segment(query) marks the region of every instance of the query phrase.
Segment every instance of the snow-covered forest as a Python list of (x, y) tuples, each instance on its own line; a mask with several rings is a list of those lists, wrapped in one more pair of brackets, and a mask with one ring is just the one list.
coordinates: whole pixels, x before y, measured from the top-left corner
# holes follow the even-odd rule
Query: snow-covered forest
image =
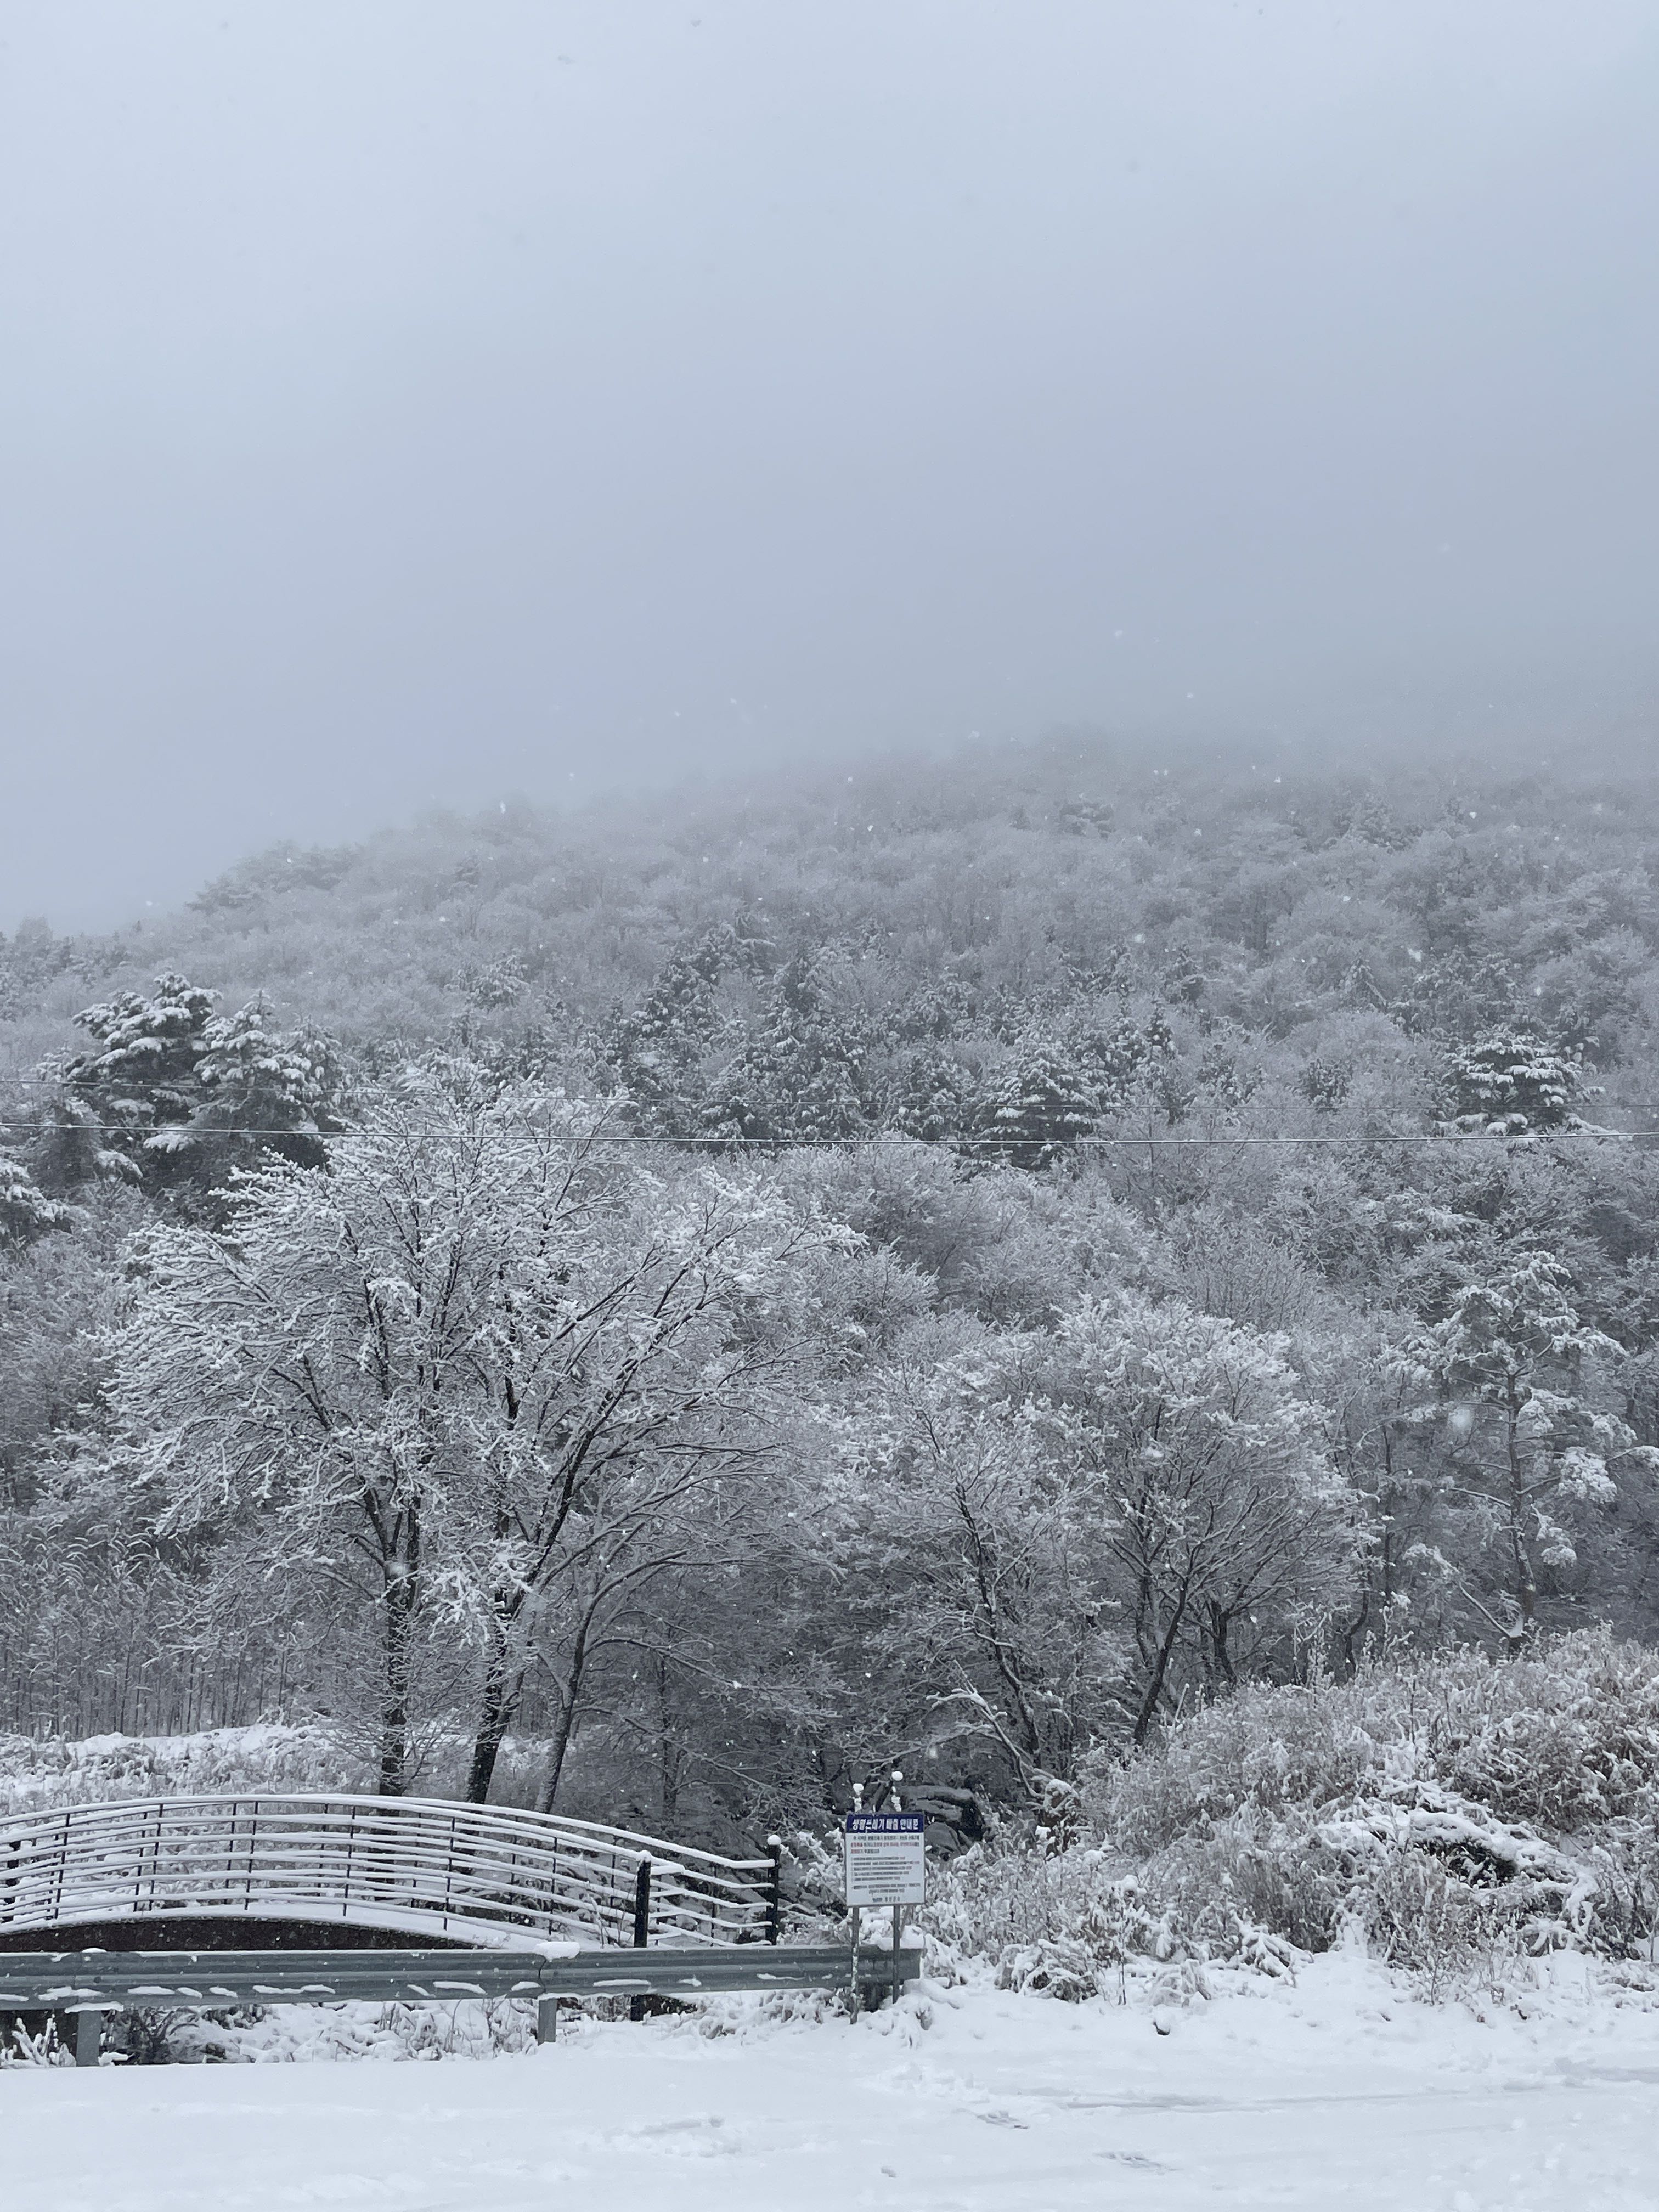
[[(1202, 1811), (1291, 1818), (1254, 1782), (1194, 1784), (1194, 1761), (1248, 1770), (1252, 1715), (1282, 1750), (1291, 1711), (1414, 1748), (1303, 1791), (1310, 1805), (1411, 1783), (1415, 1817), (1572, 1825), (1631, 1816), (1659, 1770), (1649, 1644), (1659, 1632), (1659, 1048), (1654, 845), (1659, 786), (1644, 770), (1406, 763), (1368, 778), (1297, 759), (1157, 756), (1068, 740), (562, 816), (507, 805), (334, 851), (273, 850), (212, 882), (182, 915), (99, 939), (26, 926), (1, 948), (0, 1713), (12, 1771), (73, 1779), (54, 1743), (286, 1723), (322, 1781), (534, 1804), (711, 1843), (816, 1832), (896, 1762), (945, 1850), (1032, 1821), (1060, 1855), (1097, 1832), (1179, 1858)], [(1519, 1713), (1560, 1710), (1556, 1753), (1590, 1712), (1622, 1714), (1618, 1746), (1572, 1759), (1617, 1778), (1571, 1818), (1522, 1798)], [(1329, 1939), (1334, 1875), (1244, 1916), (1305, 1943)], [(1463, 1771), (1474, 1739), (1509, 1743), (1510, 1782)], [(1631, 1936), (1646, 1910), (1635, 1875), (1615, 1886)], [(1412, 1686), (1460, 1723), (1418, 1726)]]

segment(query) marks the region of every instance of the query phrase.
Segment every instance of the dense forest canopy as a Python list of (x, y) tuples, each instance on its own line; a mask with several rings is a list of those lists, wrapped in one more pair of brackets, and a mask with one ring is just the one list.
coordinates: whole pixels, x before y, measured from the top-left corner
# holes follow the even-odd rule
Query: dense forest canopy
[(1659, 1626), (1659, 1072), (1652, 865), (1659, 781), (1618, 766), (1395, 763), (1377, 775), (1275, 754), (1167, 757), (1060, 736), (1044, 744), (562, 816), (507, 805), (336, 851), (271, 851), (212, 881), (185, 913), (100, 939), (25, 925), (0, 947), (0, 1696), (13, 1729), (174, 1728), (280, 1712), (357, 1726), (383, 1785), (489, 1789), (710, 1835), (832, 1805), (896, 1756), (969, 1830), (994, 1805), (1062, 1799), (1085, 1764), (1233, 1691), (1349, 1669), (1382, 1646), (1518, 1648), (1541, 1627), (1601, 1620), (1645, 1638)]

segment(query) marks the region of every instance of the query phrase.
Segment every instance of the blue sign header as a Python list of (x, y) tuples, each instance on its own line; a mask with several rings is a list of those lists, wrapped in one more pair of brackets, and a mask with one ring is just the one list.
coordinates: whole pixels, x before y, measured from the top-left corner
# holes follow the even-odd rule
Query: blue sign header
[(845, 1828), (848, 1834), (920, 1834), (925, 1830), (926, 1818), (919, 1814), (876, 1814), (854, 1813), (847, 1816)]

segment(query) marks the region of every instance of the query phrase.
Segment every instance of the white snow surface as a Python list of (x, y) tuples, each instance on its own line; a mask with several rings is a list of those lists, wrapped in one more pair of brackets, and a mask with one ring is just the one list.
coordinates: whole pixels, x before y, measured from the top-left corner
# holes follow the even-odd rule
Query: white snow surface
[[(925, 1987), (895, 2010), (854, 2021), (769, 2000), (724, 2000), (700, 2015), (580, 2025), (555, 2047), (475, 2062), (290, 2063), (0, 2071), (3, 2201), (65, 2212), (273, 2212), (316, 2205), (387, 2212), (518, 2212), (564, 2203), (613, 2212), (809, 2212), (820, 2206), (1044, 2212), (1049, 2208), (1367, 2207), (1396, 2212), (1614, 2212), (1659, 2203), (1659, 2004), (1655, 1976), (1565, 1957), (1541, 1968), (1538, 1989), (1487, 2010), (1420, 2002), (1362, 1958), (1340, 1954), (1307, 1962), (1294, 1984), (1212, 1974), (1209, 1999), (1139, 1993), (1075, 2007), (980, 1986)], [(319, 2046), (276, 2038), (269, 2058)]]

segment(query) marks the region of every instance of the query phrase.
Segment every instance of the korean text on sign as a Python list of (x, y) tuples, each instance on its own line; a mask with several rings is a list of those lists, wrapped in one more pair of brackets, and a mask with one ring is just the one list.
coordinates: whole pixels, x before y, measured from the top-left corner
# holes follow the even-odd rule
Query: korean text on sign
[(877, 1907), (921, 1904), (925, 1897), (925, 1820), (921, 1814), (853, 1813), (846, 1819), (844, 1834), (847, 1905)]

